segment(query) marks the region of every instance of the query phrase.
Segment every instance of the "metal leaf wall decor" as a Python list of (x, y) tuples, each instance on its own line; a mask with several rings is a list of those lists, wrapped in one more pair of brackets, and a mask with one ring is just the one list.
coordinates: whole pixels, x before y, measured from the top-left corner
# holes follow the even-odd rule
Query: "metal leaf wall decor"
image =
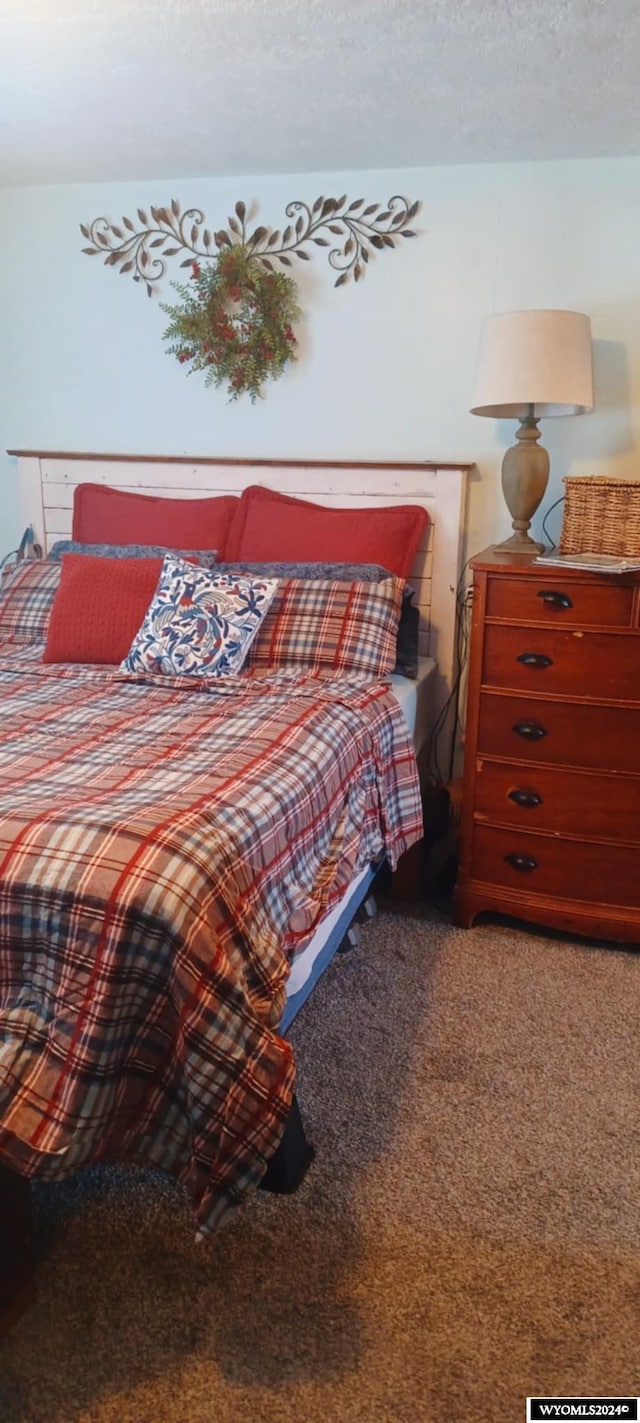
[(168, 258), (181, 257), (181, 268), (217, 255), (223, 248), (239, 244), (271, 271), (278, 265), (293, 267), (292, 257), (307, 262), (310, 258), (307, 245), (327, 249), (328, 264), (337, 275), (334, 284), (338, 288), (352, 278), (357, 283), (365, 273), (372, 249), (380, 251), (395, 247), (401, 239), (417, 236), (410, 224), (421, 206), (395, 194), (386, 204), (368, 203), (362, 197), (350, 202), (345, 194), (337, 199), (321, 196), (310, 206), (300, 201), (290, 202), (285, 210), (288, 221), (280, 231), (260, 225), (248, 232), (246, 204), (238, 200), (225, 228), (207, 227), (204, 212), (194, 207), (184, 211), (174, 198), (168, 207), (137, 208), (137, 222), (123, 216), (121, 226), (102, 216), (80, 226), (83, 235), (91, 244), (82, 249), (88, 256), (103, 256), (104, 263), (144, 285), (150, 297), (166, 274)]

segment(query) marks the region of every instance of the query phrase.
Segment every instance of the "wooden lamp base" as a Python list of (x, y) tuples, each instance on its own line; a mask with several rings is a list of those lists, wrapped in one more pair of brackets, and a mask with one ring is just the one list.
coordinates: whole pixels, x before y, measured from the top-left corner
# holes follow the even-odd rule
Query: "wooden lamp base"
[(542, 552), (545, 546), (533, 540), (528, 532), (533, 515), (539, 507), (547, 487), (550, 465), (548, 452), (537, 443), (540, 437), (537, 420), (530, 406), (516, 433), (518, 444), (511, 447), (504, 456), (502, 467), (502, 485), (505, 501), (512, 516), (513, 534), (502, 543), (494, 547), (494, 551), (514, 554)]

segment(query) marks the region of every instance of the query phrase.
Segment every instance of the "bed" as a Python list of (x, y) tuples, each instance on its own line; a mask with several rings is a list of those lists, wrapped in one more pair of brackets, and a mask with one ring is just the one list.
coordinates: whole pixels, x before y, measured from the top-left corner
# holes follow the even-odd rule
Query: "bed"
[[(2, 668), (6, 744), (0, 878), (3, 987), (11, 985), (0, 1066), (0, 1163), (21, 1175), (55, 1179), (90, 1161), (116, 1159), (160, 1165), (188, 1184), (199, 1231), (210, 1234), (270, 1169), (292, 1124), (295, 1065), (285, 1033), (369, 892), (375, 867), (386, 854), (393, 863), (419, 837), (421, 811), (415, 761), (440, 723), (440, 752), (446, 758), (453, 720), (445, 715), (455, 673), (455, 601), (466, 468), (462, 466), (312, 464), (93, 456), (16, 452), (19, 459), (24, 518), (45, 555), (71, 534), (75, 492), (88, 486), (181, 500), (238, 497), (255, 486), (331, 510), (389, 510), (414, 504), (429, 511), (429, 525), (408, 573), (420, 619), (420, 676), (415, 680), (258, 664), (248, 680), (233, 677), (213, 696), (177, 677), (159, 684), (130, 671), (115, 679), (112, 668), (43, 664), (41, 650), (5, 648)], [(47, 1019), (47, 1008), (63, 994), (69, 1021)], [(39, 863), (37, 895), (24, 863)], [(66, 866), (73, 864), (73, 892), (64, 893)], [(17, 962), (30, 963), (24, 988)], [(260, 763), (247, 749), (260, 746)]]

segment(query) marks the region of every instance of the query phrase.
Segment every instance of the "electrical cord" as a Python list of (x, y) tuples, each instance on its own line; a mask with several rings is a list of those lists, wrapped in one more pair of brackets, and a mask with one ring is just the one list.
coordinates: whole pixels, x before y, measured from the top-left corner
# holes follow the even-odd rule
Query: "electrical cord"
[(547, 520), (551, 514), (558, 506), (558, 505), (563, 503), (566, 496), (562, 495), (551, 505), (544, 515), (542, 522), (542, 534), (548, 541), (551, 552), (555, 550), (556, 546), (547, 528)]
[(18, 547), (5, 555), (0, 561), (0, 575), (6, 564), (13, 563), (17, 564), (25, 559), (32, 558), (42, 558), (42, 547), (35, 542), (33, 526), (29, 525), (25, 529)]

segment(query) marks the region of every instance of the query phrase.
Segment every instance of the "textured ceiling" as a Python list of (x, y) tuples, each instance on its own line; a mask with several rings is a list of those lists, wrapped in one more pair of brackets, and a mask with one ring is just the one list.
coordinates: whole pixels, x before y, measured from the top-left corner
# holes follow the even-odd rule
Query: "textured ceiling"
[(640, 152), (640, 7), (636, 0), (0, 0), (0, 183), (57, 183), (199, 175), (210, 176), (632, 154)]

